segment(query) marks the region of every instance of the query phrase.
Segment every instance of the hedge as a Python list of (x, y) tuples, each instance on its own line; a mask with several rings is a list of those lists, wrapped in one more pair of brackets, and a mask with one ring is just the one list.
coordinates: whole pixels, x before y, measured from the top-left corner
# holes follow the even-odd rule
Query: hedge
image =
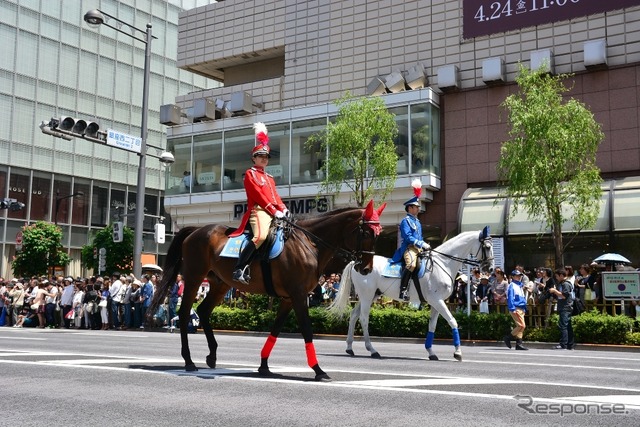
[[(594, 310), (571, 318), (577, 343), (640, 345), (640, 335), (638, 322), (628, 316), (613, 316)], [(262, 295), (252, 295), (231, 307), (223, 305), (215, 308), (211, 316), (211, 321), (214, 329), (247, 331), (269, 331), (275, 319), (279, 302)], [(423, 338), (427, 332), (430, 315), (430, 309), (417, 309), (406, 306), (399, 308), (387, 306), (373, 306), (369, 318), (369, 331), (372, 336)], [(463, 312), (455, 312), (454, 316), (459, 326), (460, 336), (464, 339), (501, 341), (503, 336), (514, 326), (509, 314), (472, 312), (469, 317)], [(314, 333), (347, 335), (349, 315), (340, 320), (329, 315), (325, 307), (312, 307), (310, 313)], [(524, 337), (524, 341), (555, 342), (559, 341), (558, 318), (557, 314), (551, 314), (548, 328), (526, 328)], [(439, 317), (436, 332), (436, 338), (451, 338), (451, 328), (443, 318)], [(291, 311), (281, 332), (299, 332), (295, 315)], [(357, 321), (355, 335), (362, 335), (362, 328)]]

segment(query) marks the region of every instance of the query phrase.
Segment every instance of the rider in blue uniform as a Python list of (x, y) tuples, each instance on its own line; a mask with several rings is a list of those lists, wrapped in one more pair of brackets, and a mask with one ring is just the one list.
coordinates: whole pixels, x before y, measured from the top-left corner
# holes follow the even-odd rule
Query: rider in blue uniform
[(404, 262), (404, 267), (401, 278), (400, 293), (399, 297), (404, 300), (408, 300), (408, 289), (409, 279), (413, 278), (414, 284), (418, 289), (419, 285), (418, 270), (419, 272), (418, 264), (419, 256), (422, 251), (430, 250), (430, 245), (423, 240), (421, 223), (417, 216), (421, 205), (419, 200), (421, 192), (421, 183), (419, 179), (415, 179), (412, 183), (414, 190), (414, 197), (406, 201), (404, 204), (407, 214), (400, 224), (400, 231), (402, 242), (400, 246), (396, 251), (392, 259), (393, 262), (398, 262), (402, 259)]

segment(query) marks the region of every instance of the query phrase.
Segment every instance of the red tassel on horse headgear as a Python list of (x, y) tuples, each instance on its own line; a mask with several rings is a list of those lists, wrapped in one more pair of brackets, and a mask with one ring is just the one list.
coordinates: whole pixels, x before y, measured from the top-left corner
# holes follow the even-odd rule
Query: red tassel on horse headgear
[(411, 184), (413, 188), (414, 195), (411, 199), (407, 200), (404, 204), (406, 210), (408, 206), (416, 206), (420, 207), (421, 205), (419, 199), (421, 195), (422, 187), (421, 180), (417, 178), (413, 180)]
[(382, 230), (382, 227), (380, 223), (380, 216), (385, 208), (387, 203), (384, 203), (376, 210), (373, 205), (373, 200), (370, 200), (366, 207), (363, 213), (363, 218), (364, 222), (370, 226), (374, 232), (374, 236), (378, 236)]
[(252, 151), (252, 157), (259, 155), (267, 155), (270, 159), (270, 153), (269, 140), (266, 126), (263, 122), (258, 122), (253, 125), (255, 134), (255, 138), (256, 144)]

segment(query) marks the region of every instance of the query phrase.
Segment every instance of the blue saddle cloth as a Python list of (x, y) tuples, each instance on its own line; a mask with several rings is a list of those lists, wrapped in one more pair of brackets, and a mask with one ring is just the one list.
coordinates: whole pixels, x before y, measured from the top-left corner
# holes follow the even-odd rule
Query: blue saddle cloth
[[(235, 258), (239, 258), (239, 255), (246, 244), (249, 240), (250, 236), (248, 233), (244, 233), (237, 237), (229, 238), (220, 254), (221, 257)], [(282, 253), (284, 246), (284, 233), (282, 228), (278, 228), (276, 232), (276, 237), (273, 241), (271, 246), (269, 249), (269, 259), (273, 259), (277, 257)]]
[[(401, 278), (401, 275), (403, 262), (401, 261), (394, 263), (389, 259), (384, 269), (381, 274), (383, 277), (396, 278)], [(427, 270), (426, 265), (427, 258), (421, 258), (420, 263), (418, 275), (419, 279), (423, 277)]]

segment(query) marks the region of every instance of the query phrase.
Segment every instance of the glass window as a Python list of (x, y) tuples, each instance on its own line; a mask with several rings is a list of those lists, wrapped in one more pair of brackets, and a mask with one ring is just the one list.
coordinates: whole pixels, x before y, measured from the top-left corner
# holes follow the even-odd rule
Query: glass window
[(98, 80), (100, 88), (100, 96), (108, 98), (114, 98), (115, 67), (115, 61), (111, 59), (103, 57), (100, 57), (98, 67)]
[[(16, 33), (16, 29), (0, 24), (0, 57), (3, 59), (0, 62), (0, 68), (2, 68), (14, 71), (15, 69), (15, 53), (17, 36)], [(4, 11), (0, 15), (4, 15)]]
[(51, 193), (51, 173), (34, 171), (33, 176), (31, 198), (30, 220), (49, 220), (49, 215), (51, 203), (50, 193)]
[(429, 104), (420, 104), (410, 106), (411, 116), (411, 173), (427, 173), (431, 172), (431, 163), (432, 157), (431, 153), (432, 137), (431, 118), (429, 112), (430, 111)]
[[(36, 12), (22, 7), (19, 11), (19, 15), (18, 17), (20, 29), (23, 31), (25, 30), (37, 34), (39, 30), (38, 26), (39, 20), (39, 14)], [(39, 10), (39, 5), (35, 8)]]
[(104, 183), (95, 183), (93, 189), (91, 200), (91, 226), (105, 227), (110, 221), (108, 220), (109, 208), (109, 195), (108, 184)]
[[(77, 195), (71, 198), (72, 210), (72, 216), (71, 220), (72, 224), (81, 225), (88, 225), (89, 210), (91, 194), (91, 183), (89, 179), (75, 178), (74, 187), (74, 194)], [(86, 230), (80, 230), (86, 232)]]
[(82, 50), (82, 55), (89, 53), (96, 52), (98, 51), (98, 42), (99, 34), (92, 28), (84, 28), (84, 26), (81, 30), (81, 42), (80, 46)]
[(40, 6), (40, 11), (44, 14), (49, 15), (59, 21), (61, 10), (61, 2), (43, 1)]
[(430, 157), (431, 155), (430, 162), (431, 172), (437, 176), (441, 176), (440, 141), (440, 109), (436, 106), (429, 103), (431, 114), (430, 118), (431, 124), (431, 143), (429, 149)]
[[(39, 103), (47, 103), (51, 105), (57, 105), (57, 101), (58, 85), (54, 84), (43, 81), (38, 81), (38, 97)], [(48, 112), (50, 113), (40, 119), (47, 119), (55, 114), (55, 107)]]
[(290, 127), (288, 122), (283, 124), (274, 124), (268, 125), (269, 144), (271, 157), (268, 164), (265, 169), (267, 173), (273, 176), (276, 185), (280, 185), (289, 184), (289, 178), (290, 140)]
[(398, 135), (395, 141), (396, 153), (398, 155), (397, 170), (398, 174), (409, 174), (409, 131), (408, 108), (406, 105), (401, 107), (391, 108), (387, 111), (395, 115), (395, 121), (398, 128)]
[(58, 53), (60, 45), (58, 42), (51, 40), (41, 39), (39, 53), (38, 74), (38, 78), (52, 82), (58, 82), (58, 74), (57, 74), (59, 66), (58, 61)]
[(53, 206), (52, 221), (57, 224), (68, 224), (71, 204), (69, 196), (72, 194), (72, 185), (70, 176), (62, 175), (56, 175), (54, 181), (54, 186), (53, 193), (55, 197), (53, 201)]
[(13, 104), (13, 121), (12, 132), (13, 140), (15, 140), (28, 144), (32, 143), (35, 129), (37, 128), (35, 114), (35, 102), (19, 98), (16, 98)]
[(497, 236), (504, 235), (504, 211), (506, 199), (500, 197), (498, 204), (494, 204), (494, 199), (463, 200), (460, 209), (461, 213), (460, 228), (460, 232), (480, 230), (489, 225), (491, 228), (491, 234)]
[(22, 98), (29, 99), (35, 99), (36, 89), (36, 81), (34, 78), (18, 75), (17, 74), (15, 81), (15, 95)]
[(80, 248), (85, 245), (89, 244), (88, 230), (87, 228), (74, 226), (76, 227), (71, 227), (70, 242), (70, 247), (75, 248)]
[[(38, 40), (36, 35), (28, 32), (21, 31), (18, 36), (18, 41), (17, 46), (18, 52), (28, 52), (29, 54), (19, 54), (16, 59), (15, 70), (17, 73), (30, 76), (35, 76), (37, 65)], [(13, 55), (7, 59), (12, 62)], [(4, 56), (1, 62), (6, 61)], [(2, 44), (5, 44), (4, 39)]]
[(323, 178), (323, 173), (321, 170), (322, 162), (325, 157), (324, 153), (319, 153), (320, 148), (320, 144), (316, 143), (314, 147), (307, 148), (306, 144), (311, 135), (326, 131), (327, 121), (326, 117), (294, 122), (292, 125), (291, 148), (291, 184), (310, 182), (320, 182)]
[[(117, 77), (115, 85), (116, 97), (117, 100), (128, 102), (131, 96), (132, 90), (132, 68), (129, 64), (117, 63)], [(127, 108), (127, 113), (129, 112), (129, 108)]]
[[(63, 44), (59, 52), (59, 62), (60, 66), (59, 73), (61, 77), (60, 82), (64, 86), (76, 88), (78, 79), (78, 69), (79, 57), (78, 55), (79, 51), (77, 47), (74, 47)], [(72, 105), (65, 105), (66, 108), (71, 108), (75, 105), (75, 101)]]
[[(217, 191), (220, 190), (220, 184), (222, 177), (222, 133), (218, 133), (203, 135), (194, 137), (193, 150), (193, 171), (189, 170), (189, 163), (183, 168), (182, 175), (184, 176), (186, 172), (189, 172), (195, 177), (193, 192)], [(189, 192), (188, 183), (188, 178), (181, 182), (181, 191)]]
[[(2, 5), (2, 12), (0, 15), (0, 22), (8, 24), (13, 27), (17, 27), (17, 5), (4, 1)], [(177, 22), (177, 14), (174, 22)], [(6, 27), (2, 25), (0, 27)]]
[[(167, 168), (166, 174), (165, 191), (166, 194), (176, 194), (186, 192), (187, 188), (183, 183), (184, 172), (190, 172), (191, 175), (196, 177), (196, 181), (192, 183), (194, 186), (202, 186), (202, 191), (210, 191), (203, 188), (209, 185), (212, 191), (215, 189), (219, 190), (219, 186), (214, 188), (215, 183), (220, 183), (220, 166), (218, 166), (217, 175), (214, 166), (216, 162), (220, 164), (221, 160), (221, 141), (219, 141), (218, 156), (217, 161), (214, 156), (215, 156), (215, 135), (220, 139), (220, 134), (197, 137), (202, 139), (197, 144), (197, 149), (200, 156), (202, 156), (201, 164), (195, 168), (196, 170), (191, 173), (191, 137), (171, 139), (167, 140), (167, 150), (174, 155), (175, 162)], [(198, 181), (198, 173), (205, 173), (200, 179), (202, 182)], [(198, 191), (195, 187), (192, 191)]]
[(30, 182), (30, 174), (28, 170), (16, 168), (12, 168), (10, 173), (8, 198), (14, 199), (18, 202), (25, 204), (25, 209), (15, 211), (9, 210), (7, 212), (7, 217), (14, 219), (27, 219), (27, 214), (30, 208), (29, 204)]
[(243, 179), (245, 171), (252, 166), (251, 157), (251, 152), (255, 144), (255, 139), (254, 132), (252, 128), (243, 129), (225, 132), (224, 139), (224, 155), (222, 184), (222, 188), (225, 190), (244, 188), (243, 183)]
[[(126, 197), (126, 193), (123, 186), (112, 185), (110, 200), (110, 215), (107, 219), (109, 223), (115, 220), (119, 215), (123, 215), (127, 214), (132, 213), (135, 208), (135, 195), (133, 195), (133, 199), (129, 200), (129, 204), (127, 204)], [(131, 220), (126, 223), (128, 224), (133, 224), (133, 218), (130, 218)]]
[(97, 86), (97, 72), (98, 56), (91, 52), (86, 52), (82, 51), (82, 65), (79, 71), (79, 78), (78, 85), (80, 89), (90, 93), (95, 93)]
[[(61, 42), (75, 47), (79, 46), (80, 40), (80, 28), (78, 25), (83, 18), (83, 13), (79, 13), (72, 18), (75, 25), (64, 23), (61, 27), (61, 33), (60, 40)], [(62, 15), (75, 15), (77, 14), (71, 13), (65, 13)]]
[[(40, 25), (40, 34), (44, 37), (46, 37), (52, 40), (56, 40), (56, 41), (60, 39), (60, 23), (59, 19), (49, 17), (45, 15), (42, 15)], [(51, 2), (43, 2), (46, 3), (53, 3)], [(45, 40), (42, 38), (41, 42)]]
[(640, 211), (640, 189), (621, 190), (616, 189), (614, 193), (613, 207), (614, 215), (614, 231), (631, 230), (638, 230), (638, 215)]

